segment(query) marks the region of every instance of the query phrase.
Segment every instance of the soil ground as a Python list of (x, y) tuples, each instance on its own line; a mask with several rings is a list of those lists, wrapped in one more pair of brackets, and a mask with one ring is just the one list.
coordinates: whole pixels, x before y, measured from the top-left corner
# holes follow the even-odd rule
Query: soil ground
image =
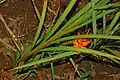
[[(0, 5), (0, 12), (4, 18), (9, 27), (12, 31), (17, 37), (20, 40), (24, 43), (27, 42), (31, 42), (34, 36), (36, 29), (35, 29), (37, 25), (37, 19), (34, 11), (33, 6), (31, 2), (31, 0), (6, 0), (8, 1)], [(100, 63), (93, 61), (87, 60), (85, 60), (77, 64), (78, 68), (83, 68), (90, 71), (92, 75), (93, 79), (94, 80), (120, 80), (120, 68), (105, 64), (106, 63)], [(56, 80), (75, 80), (76, 74), (72, 65), (68, 62), (64, 62), (64, 63), (56, 65), (55, 68), (55, 76)], [(14, 72), (8, 71), (7, 70), (11, 68), (12, 68), (11, 62), (9, 58), (6, 53), (7, 53), (5, 47), (4, 48), (1, 44), (0, 46), (0, 80), (9, 80), (13, 73)], [(49, 7), (46, 19), (44, 25), (50, 24), (53, 19), (55, 15), (54, 13), (57, 9), (58, 5), (61, 5), (61, 12), (64, 10), (68, 2), (68, 0), (61, 0), (61, 4), (59, 1), (60, 0), (48, 0), (50, 1), (48, 5), (49, 5)], [(33, 76), (26, 79), (27, 80), (50, 80), (50, 70), (48, 69), (40, 71), (37, 74), (37, 76)], [(10, 43), (11, 36), (9, 34), (4, 26), (4, 25), (0, 19), (0, 38), (2, 38), (5, 42)], [(40, 11), (41, 11), (42, 5), (41, 0), (36, 0), (36, 4)], [(89, 0), (80, 0), (84, 2), (82, 2), (81, 6), (78, 7), (80, 8)], [(47, 79), (45, 75), (45, 74), (47, 74)]]

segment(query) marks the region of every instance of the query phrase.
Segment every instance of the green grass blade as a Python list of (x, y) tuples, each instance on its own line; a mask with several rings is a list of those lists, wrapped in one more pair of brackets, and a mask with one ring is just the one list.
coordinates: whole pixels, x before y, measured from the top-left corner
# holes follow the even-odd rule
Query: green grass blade
[(19, 59), (21, 55), (19, 51), (16, 51), (16, 54), (14, 55), (16, 60), (18, 60)]
[(44, 30), (41, 34), (40, 38), (37, 40), (35, 45), (37, 45), (41, 42), (45, 35), (45, 31)]
[(16, 67), (17, 63), (16, 65), (16, 60), (14, 55), (10, 48), (7, 49), (7, 54), (10, 58), (12, 62), (12, 66), (15, 67)]
[(31, 49), (32, 48), (33, 48), (36, 43), (37, 40), (40, 34), (44, 21), (46, 12), (47, 6), (48, 1), (46, 0), (44, 0), (43, 8), (41, 16), (40, 21), (38, 25), (37, 31), (33, 41)]
[(51, 62), (51, 76), (52, 76), (51, 80), (55, 80), (54, 71), (53, 62)]
[(21, 79), (24, 80), (28, 77), (29, 77), (32, 72), (32, 70), (30, 70), (26, 73), (24, 73), (17, 76), (17, 80)]
[(41, 51), (62, 51), (60, 50), (67, 51), (77, 51), (89, 54), (103, 56), (109, 58), (113, 58), (119, 60), (120, 60), (120, 57), (115, 56), (110, 54), (98, 51), (92, 49), (82, 48), (77, 48), (66, 46), (61, 46), (57, 47), (54, 47), (42, 49)]
[(61, 53), (51, 57), (46, 58), (36, 61), (31, 62), (27, 64), (19, 66), (15, 68), (12, 69), (18, 69), (31, 66), (34, 65), (43, 63), (56, 60), (61, 58), (66, 57), (73, 55), (77, 54), (75, 53), (77, 52), (74, 52), (70, 51), (72, 52), (67, 52)]
[(82, 38), (92, 38), (105, 39), (113, 39), (120, 40), (120, 36), (114, 36), (108, 35), (96, 34), (97, 35), (93, 34), (83, 34), (85, 35), (81, 35), (77, 36), (79, 35), (65, 37), (63, 38), (61, 38), (57, 40), (53, 41), (53, 43), (58, 43), (64, 41), (75, 39)]
[[(56, 37), (55, 35), (53, 39), (53, 36), (51, 40), (51, 37), (50, 40), (47, 41), (38, 45), (38, 46), (29, 53), (23, 57), (20, 57), (22, 58), (18, 60), (18, 62), (24, 59), (25, 59), (31, 55), (35, 53), (39, 50), (47, 46), (51, 45), (53, 41), (68, 33), (73, 31), (81, 27), (82, 26), (82, 27), (87, 24), (90, 23), (91, 23), (92, 20), (90, 20), (92, 19), (88, 20), (84, 23), (81, 24), (81, 25), (75, 26), (68, 31), (64, 34), (61, 35), (60, 33), (60, 35)], [(104, 13), (108, 14), (118, 11), (118, 9), (112, 9), (110, 10), (106, 10), (106, 12)], [(102, 13), (96, 16), (97, 20), (98, 19), (102, 17), (103, 17), (104, 14)]]
[(52, 44), (58, 43), (64, 41), (75, 39), (80, 38), (96, 38), (101, 39), (99, 38), (106, 39), (113, 39), (120, 40), (120, 36), (115, 36), (107, 35), (95, 34), (97, 35), (91, 34), (86, 34), (82, 35), (78, 36), (79, 35), (65, 37), (63, 38), (61, 38), (57, 40), (52, 41), (51, 43), (47, 42), (45, 45), (45, 42), (42, 47), (42, 45), (38, 46), (33, 50), (29, 53), (24, 56), (20, 57), (22, 58), (18, 60), (18, 62), (25, 59), (29, 56), (33, 54), (33, 53), (37, 53), (39, 50), (43, 48), (43, 46), (45, 47), (46, 45), (46, 47)]
[(87, 70), (83, 68), (81, 68), (79, 69), (80, 77), (76, 79), (78, 80), (92, 80), (92, 76), (90, 72)]
[[(51, 31), (54, 24), (58, 15), (60, 7), (58, 7), (56, 14), (52, 22), (49, 26), (49, 27), (46, 32), (42, 35), (41, 36), (39, 40), (37, 41), (36, 45), (38, 45), (45, 37), (47, 33), (48, 35), (50, 31)], [(45, 41), (44, 39), (43, 43)]]
[(46, 12), (48, 0), (44, 0), (43, 8), (42, 13), (39, 24), (38, 25), (38, 26), (35, 37), (34, 37), (31, 47), (28, 52), (24, 55), (23, 54), (19, 60), (25, 56), (28, 55), (29, 51), (32, 50), (32, 49), (35, 45), (37, 42), (37, 40), (40, 35), (41, 30), (44, 22)]
[[(116, 56), (120, 57), (120, 53), (116, 51), (111, 49), (104, 46), (100, 46), (102, 47), (100, 48), (110, 52), (111, 53)], [(110, 59), (115, 62), (115, 63), (120, 64), (120, 62), (119, 61), (112, 58), (108, 58)]]
[[(92, 26), (93, 30), (93, 34), (97, 34), (97, 27), (96, 18), (96, 14), (94, 10), (92, 12), (92, 24), (93, 28)], [(94, 1), (96, 0), (92, 0), (92, 9), (95, 5)], [(94, 47), (96, 44), (96, 39), (94, 39), (93, 44), (94, 42)]]
[[(84, 14), (78, 19), (69, 26), (66, 28), (64, 29), (66, 30), (62, 30), (60, 34), (59, 32), (49, 39), (52, 40), (55, 38), (55, 39), (58, 38), (59, 38), (64, 35), (68, 33), (69, 33), (69, 28), (71, 31), (71, 28), (75, 30), (76, 30), (75, 26), (80, 24), (87, 20), (91, 17), (91, 13), (93, 9), (91, 9)], [(79, 27), (80, 27), (80, 26), (79, 25)], [(58, 33), (59, 33), (59, 34), (58, 35)]]
[[(54, 47), (42, 49), (41, 51), (58, 51), (65, 50), (63, 51), (68, 51), (70, 52), (66, 52), (58, 54), (52, 57), (42, 59), (37, 61), (31, 62), (27, 64), (19, 66), (15, 68), (12, 69), (18, 69), (31, 66), (34, 65), (43, 63), (55, 60), (65, 57), (66, 57), (77, 54), (77, 52), (75, 51), (83, 52), (83, 53), (95, 55), (102, 56), (109, 58), (120, 60), (120, 58), (110, 54), (98, 51), (90, 49), (84, 48), (78, 48), (63, 46), (59, 46), (61, 47)], [(73, 52), (74, 51), (76, 52)]]
[(76, 1), (77, 0), (71, 0), (67, 7), (63, 13), (57, 21), (50, 32), (49, 33), (47, 36), (46, 34), (45, 41), (57, 30), (55, 29), (59, 29), (58, 28), (65, 19), (68, 14), (69, 13), (71, 9), (74, 5)]
[[(110, 2), (110, 0), (100, 0), (99, 3), (98, 2), (96, 6), (104, 5)], [(94, 0), (94, 4), (95, 2), (97, 0)]]
[(37, 16), (40, 22), (40, 15), (39, 11), (36, 6), (34, 0), (32, 0), (33, 5)]
[(118, 29), (119, 31), (120, 26), (120, 22), (119, 22), (110, 33), (110, 35), (113, 35)]
[(120, 64), (120, 61), (117, 60), (112, 58), (109, 58), (109, 59), (118, 64)]
[(105, 4), (97, 6), (93, 9), (106, 9), (111, 8), (115, 8), (120, 6), (120, 2), (117, 2), (115, 3), (104, 5)]
[(104, 15), (103, 16), (103, 34), (105, 34), (105, 32), (106, 28), (105, 30), (106, 24), (106, 19), (105, 14), (105, 10), (103, 10)]
[(39, 54), (35, 55), (35, 56), (32, 61), (35, 61), (40, 59), (42, 54)]
[(58, 16), (60, 10), (60, 6), (59, 6), (56, 13), (55, 17), (54, 17), (52, 22), (46, 32), (46, 35), (49, 31), (50, 33), (50, 30), (52, 30), (52, 28)]
[[(51, 68), (51, 76), (52, 76), (51, 80), (55, 80), (54, 71), (54, 69), (53, 62), (50, 62)], [(51, 57), (51, 54), (48, 55)]]
[(120, 60), (120, 57), (119, 57), (106, 53), (95, 50), (84, 48), (77, 48), (65, 46), (60, 46), (58, 47), (54, 47), (42, 49), (41, 51), (62, 51), (60, 50), (65, 51), (74, 51), (83, 52), (83, 53), (95, 55), (102, 56), (109, 58), (113, 58), (119, 60)]
[[(68, 26), (76, 20), (81, 16), (87, 11), (91, 8), (91, 2), (89, 3), (84, 7), (77, 13), (75, 13), (77, 14), (73, 16), (62, 28), (63, 29), (61, 29), (56, 33), (58, 34), (62, 32), (60, 31), (62, 31)], [(95, 5), (98, 1), (100, 0), (95, 0)]]
[(115, 24), (118, 20), (120, 16), (120, 12), (117, 12), (111, 23), (108, 27), (106, 31), (108, 33), (112, 30)]
[[(85, 12), (86, 13), (81, 16), (82, 17), (78, 17), (78, 18), (73, 24), (72, 22), (72, 26), (70, 23), (70, 27), (69, 25), (68, 29), (72, 29), (71, 28), (84, 22), (90, 18), (91, 18), (92, 14), (91, 14), (94, 10), (94, 6), (92, 8), (92, 1), (91, 2), (90, 1), (91, 5), (89, 10)], [(94, 0), (94, 4), (95, 4), (97, 5), (95, 6), (99, 5), (104, 4), (104, 5), (110, 1), (108, 0), (102, 0), (100, 1), (96, 4), (96, 0)], [(98, 12), (99, 14), (99, 11)]]
[[(113, 45), (109, 44), (111, 45), (103, 45), (103, 47), (112, 48), (120, 48), (120, 46), (118, 45)], [(102, 47), (102, 46), (101, 45), (101, 47)]]
[(120, 57), (120, 53), (112, 49), (108, 48), (104, 46), (101, 46), (100, 49), (104, 49), (104, 50), (108, 51), (114, 55)]
[[(77, 25), (89, 19), (88, 18), (90, 18), (92, 16), (90, 15), (91, 14), (91, 12), (93, 9), (91, 9), (92, 6), (91, 6), (91, 2), (87, 5), (74, 16), (63, 26), (62, 29), (59, 30), (55, 35), (54, 37), (59, 36), (59, 34), (61, 34), (62, 32), (66, 32), (68, 29), (70, 29), (76, 25)], [(96, 5), (100, 5), (102, 3), (102, 4), (105, 4), (109, 2), (109, 0), (103, 0), (99, 2), (98, 0), (95, 0), (95, 3)], [(103, 3), (103, 2), (105, 2)], [(81, 17), (81, 16), (83, 16)], [(71, 25), (71, 24), (73, 24)], [(68, 28), (66, 29), (66, 28)], [(97, 3), (97, 4), (96, 3)], [(85, 13), (85, 14), (84, 13)], [(83, 14), (84, 14), (84, 15)], [(64, 29), (65, 29), (65, 30)], [(63, 31), (64, 30), (64, 31)]]
[[(88, 24), (92, 22), (92, 19), (88, 19), (90, 20), (87, 20), (83, 23), (79, 25), (75, 26), (67, 31), (65, 34), (69, 33), (70, 32), (74, 31), (79, 28), (83, 27)], [(118, 11), (118, 9), (113, 9), (105, 11), (105, 15)], [(103, 17), (104, 13), (103, 12), (101, 13), (95, 17), (97, 18), (95, 19), (98, 19), (102, 17)]]
[(73, 66), (79, 77), (81, 76), (79, 72), (76, 67), (75, 63), (72, 58), (69, 58), (69, 59)]

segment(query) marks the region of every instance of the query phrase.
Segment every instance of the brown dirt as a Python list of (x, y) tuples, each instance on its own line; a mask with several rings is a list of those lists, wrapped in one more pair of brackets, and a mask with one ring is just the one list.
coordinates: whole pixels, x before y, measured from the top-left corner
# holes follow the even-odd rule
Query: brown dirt
[[(35, 28), (37, 25), (37, 21), (35, 13), (32, 5), (31, 0), (6, 0), (8, 1), (0, 5), (0, 12), (9, 26), (9, 27), (12, 31), (17, 37), (20, 40), (24, 43), (25, 42), (31, 42), (35, 33)], [(120, 80), (120, 68), (114, 67), (112, 66), (99, 63), (90, 61), (82, 61), (82, 62), (77, 64), (78, 68), (84, 68), (88, 70), (92, 73), (93, 80)], [(0, 45), (0, 80), (9, 80), (13, 74), (13, 72), (7, 70), (11, 68), (12, 68), (11, 62), (9, 58), (6, 53), (7, 53), (5, 47), (2, 46), (4, 45)], [(70, 63), (68, 62), (66, 63), (57, 65), (56, 67), (55, 65), (55, 76), (56, 80), (75, 80), (76, 73), (75, 73), (74, 69)], [(49, 7), (45, 23), (44, 25), (46, 26), (46, 25), (51, 23), (55, 15), (55, 11), (56, 11), (58, 6), (61, 5), (61, 11), (63, 11), (68, 2), (68, 0), (61, 0), (62, 5), (61, 3), (60, 5), (60, 0), (49, 0)], [(37, 77), (37, 80), (50, 80), (50, 70), (48, 69), (40, 71), (37, 74), (37, 76), (32, 76), (32, 78), (30, 77), (26, 79), (28, 80), (36, 80)], [(2, 38), (5, 42), (10, 43), (11, 37), (4, 26), (1, 20), (0, 21), (0, 38)], [(37, 8), (38, 6), (40, 11), (41, 11), (42, 5), (41, 0), (36, 0)], [(77, 6), (80, 8), (84, 6), (84, 5), (81, 6), (82, 3), (81, 3)], [(81, 1), (85, 2), (83, 0)], [(84, 0), (87, 1), (89, 0)], [(77, 8), (76, 10), (78, 10)], [(58, 2), (55, 2), (56, 1)], [(48, 75), (45, 75), (46, 74)]]

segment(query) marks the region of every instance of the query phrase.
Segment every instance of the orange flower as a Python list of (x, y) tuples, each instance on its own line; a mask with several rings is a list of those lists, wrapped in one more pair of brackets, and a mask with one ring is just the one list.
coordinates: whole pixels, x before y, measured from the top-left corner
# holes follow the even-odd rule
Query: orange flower
[[(73, 47), (80, 48), (86, 48), (88, 44), (89, 45), (92, 41), (92, 39), (84, 38), (82, 39), (75, 39), (73, 42)], [(90, 29), (88, 29), (87, 33), (89, 33)], [(78, 32), (78, 35), (80, 35), (80, 32)]]

